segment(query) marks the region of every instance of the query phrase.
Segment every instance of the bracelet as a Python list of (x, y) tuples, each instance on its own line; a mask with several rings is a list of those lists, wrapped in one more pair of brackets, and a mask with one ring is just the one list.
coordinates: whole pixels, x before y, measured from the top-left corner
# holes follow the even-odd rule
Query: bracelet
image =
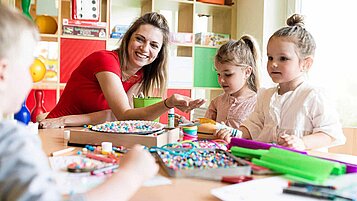
[(166, 108), (171, 109), (174, 107), (170, 107), (166, 104), (167, 98), (164, 100), (164, 104)]

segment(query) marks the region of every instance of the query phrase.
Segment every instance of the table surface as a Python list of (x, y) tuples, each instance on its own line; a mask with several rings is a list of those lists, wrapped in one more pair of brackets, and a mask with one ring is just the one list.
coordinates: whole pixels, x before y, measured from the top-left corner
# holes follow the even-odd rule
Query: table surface
[[(173, 201), (178, 200), (196, 200), (215, 201), (219, 200), (210, 193), (211, 188), (212, 189), (229, 185), (224, 183), (213, 181), (201, 180), (197, 179), (175, 178), (170, 178), (173, 184), (153, 187), (144, 187), (140, 188), (138, 192), (134, 196), (131, 200), (148, 200), (148, 196), (152, 200), (159, 201), (168, 199)], [(64, 130), (68, 130), (66, 129), (39, 129), (39, 135), (42, 141), (42, 147), (45, 153), (49, 156), (52, 152), (60, 150), (67, 147), (66, 142), (63, 137)], [(318, 156), (342, 161), (352, 163), (357, 163), (357, 156), (338, 154), (327, 153), (317, 152), (309, 152), (309, 154)], [(160, 174), (164, 176), (168, 176), (165, 173), (160, 170)], [(261, 178), (267, 176), (258, 176), (254, 175), (254, 178)], [(71, 152), (73, 153), (68, 153), (69, 155), (75, 153), (75, 151)]]

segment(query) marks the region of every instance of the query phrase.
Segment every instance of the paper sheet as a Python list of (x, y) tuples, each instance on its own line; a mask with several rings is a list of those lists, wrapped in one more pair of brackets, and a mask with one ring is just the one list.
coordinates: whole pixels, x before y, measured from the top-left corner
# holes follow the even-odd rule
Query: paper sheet
[(282, 189), (288, 185), (288, 180), (280, 176), (272, 177), (262, 179), (258, 179), (242, 183), (236, 184), (214, 189), (211, 190), (211, 193), (218, 198), (222, 200), (229, 201), (255, 201), (259, 200), (276, 201), (314, 201), (317, 199), (308, 198), (304, 197), (285, 194), (282, 193)]
[[(288, 183), (288, 180), (281, 176), (271, 177), (262, 179), (258, 179), (238, 184), (231, 185), (219, 188), (214, 189), (210, 190), (213, 195), (222, 200), (229, 201), (254, 201), (258, 200), (291, 201), (315, 201), (320, 199), (317, 199), (299, 196), (286, 194), (282, 193), (283, 188), (287, 187)], [(331, 176), (323, 185), (331, 185), (336, 187), (337, 189), (336, 193), (340, 195), (356, 199), (357, 201), (357, 173), (352, 174), (348, 174), (340, 176)]]

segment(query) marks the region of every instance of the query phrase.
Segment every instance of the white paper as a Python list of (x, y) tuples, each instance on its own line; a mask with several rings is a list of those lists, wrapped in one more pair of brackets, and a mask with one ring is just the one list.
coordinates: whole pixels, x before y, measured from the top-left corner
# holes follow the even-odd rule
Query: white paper
[(222, 200), (229, 201), (256, 201), (260, 200), (269, 201), (312, 201), (316, 200), (316, 199), (299, 196), (291, 195), (282, 193), (283, 189), (288, 186), (288, 180), (280, 176), (272, 177), (262, 179), (258, 179), (250, 181), (218, 188), (211, 190), (211, 193), (218, 198)]

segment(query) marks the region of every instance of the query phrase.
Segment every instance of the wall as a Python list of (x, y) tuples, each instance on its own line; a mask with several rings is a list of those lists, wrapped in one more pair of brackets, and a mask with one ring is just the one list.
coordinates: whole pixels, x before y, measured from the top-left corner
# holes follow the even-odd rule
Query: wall
[(279, 28), (285, 25), (285, 22), (288, 15), (288, 10), (292, 10), (295, 9), (295, 0), (237, 0), (237, 38), (244, 34), (249, 34), (255, 37), (260, 46), (262, 54), (262, 66), (260, 70), (262, 79), (262, 87), (269, 87), (273, 84), (270, 79), (266, 71), (265, 65), (266, 63), (266, 48), (269, 37)]
[(346, 144), (339, 146), (334, 147), (329, 149), (329, 152), (336, 153), (353, 155), (357, 156), (357, 128), (344, 128), (343, 131), (346, 137)]

